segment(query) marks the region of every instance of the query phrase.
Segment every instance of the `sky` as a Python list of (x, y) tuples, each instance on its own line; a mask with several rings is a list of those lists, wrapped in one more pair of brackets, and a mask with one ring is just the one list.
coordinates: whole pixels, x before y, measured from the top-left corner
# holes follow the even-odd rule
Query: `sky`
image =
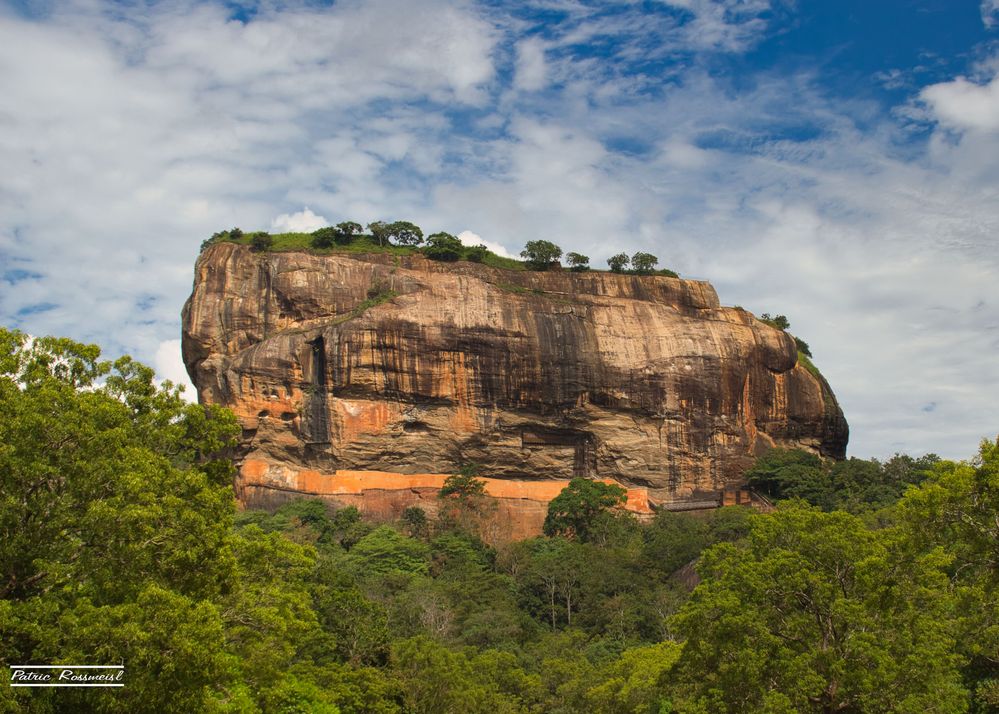
[(545, 239), (590, 256), (595, 267), (617, 252), (649, 251), (683, 276), (711, 280), (724, 304), (786, 316), (833, 387), (851, 426), (850, 455), (884, 458), (898, 452), (968, 459), (999, 425), (999, 0), (551, 0), (452, 2), (434, 0), (173, 2), (63, 0), (0, 2), (0, 325), (98, 343), (109, 357), (130, 353), (173, 381), (188, 382), (180, 357), (180, 309), (191, 287), (200, 242), (220, 229), (307, 230), (345, 220), (411, 220), (429, 232), (444, 230), (516, 255), (528, 240)]

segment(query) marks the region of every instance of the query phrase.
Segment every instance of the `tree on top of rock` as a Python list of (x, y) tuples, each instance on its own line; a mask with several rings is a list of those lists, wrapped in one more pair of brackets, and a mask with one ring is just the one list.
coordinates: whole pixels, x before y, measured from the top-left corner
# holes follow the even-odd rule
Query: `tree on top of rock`
[(640, 252), (636, 252), (631, 259), (632, 268), (635, 273), (642, 274), (650, 274), (654, 271), (655, 267), (658, 263), (658, 258), (650, 253)]
[(374, 239), (378, 242), (379, 246), (383, 246), (390, 243), (390, 235), (389, 224), (383, 221), (375, 221), (368, 224), (367, 227)]
[(575, 252), (571, 252), (566, 255), (566, 260), (571, 267), (571, 271), (580, 272), (586, 271), (590, 269), (589, 262), (590, 260), (588, 256)]
[(621, 273), (630, 262), (630, 258), (624, 253), (619, 253), (608, 258), (607, 262), (611, 271), (617, 273)]
[(387, 226), (388, 235), (401, 245), (410, 245), (415, 246), (423, 243), (423, 232), (421, 228), (410, 222), (406, 221), (395, 221)]
[(759, 319), (763, 322), (771, 326), (781, 330), (789, 330), (790, 326), (789, 319), (785, 316), (780, 314), (772, 316), (768, 313), (762, 313)]
[(534, 270), (544, 271), (555, 265), (562, 255), (562, 249), (550, 241), (542, 240), (534, 240), (528, 242), (520, 254), (528, 263), (528, 267)]
[(427, 239), (427, 244), (423, 251), (424, 255), (429, 259), (441, 261), (457, 261), (461, 257), (463, 250), (463, 246), (460, 239), (451, 234), (444, 232), (440, 232), (430, 235)]

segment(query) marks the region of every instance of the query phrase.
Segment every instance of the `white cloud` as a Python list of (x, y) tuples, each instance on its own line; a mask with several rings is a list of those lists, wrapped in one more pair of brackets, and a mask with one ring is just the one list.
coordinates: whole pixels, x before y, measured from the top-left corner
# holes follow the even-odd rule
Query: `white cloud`
[(993, 28), (999, 21), (999, 0), (982, 0), (980, 7), (981, 17), (986, 28)]
[(661, 0), (664, 4), (683, 9), (692, 14), (694, 19), (685, 27), (684, 37), (690, 45), (704, 49), (712, 49), (733, 52), (743, 49), (761, 37), (766, 22), (762, 17), (771, 7), (769, 0)]
[(158, 381), (168, 380), (177, 385), (184, 386), (183, 396), (190, 401), (196, 400), (197, 394), (195, 389), (189, 378), (181, 356), (181, 339), (174, 339), (161, 342), (157, 348), (154, 357), (153, 364)]
[[(54, 4), (51, 16), (24, 21), (12, 12), (0, 14), (0, 52), (6, 108), (0, 117), (0, 263), (23, 267), (27, 276), (2, 293), (0, 310), (6, 323), (102, 343), (109, 354), (127, 352), (151, 362), (165, 337), (177, 333), (180, 307), (189, 288), (198, 245), (215, 231), (237, 225), (249, 230), (267, 227), (274, 215), (305, 205), (326, 216), (374, 220), (388, 208), (407, 210), (419, 200), (390, 175), (383, 175), (387, 160), (368, 151), (369, 139), (398, 133), (413, 147), (402, 159), (432, 166), (439, 146), (425, 135), (434, 114), (401, 109), (411, 102), (433, 101), (449, 107), (479, 102), (492, 75), (493, 28), (470, 9), (452, 3), (341, 2), (329, 9), (292, 8), (282, 12), (262, 7), (252, 22), (231, 21), (219, 4), (168, 3), (128, 7), (80, 3)], [(399, 103), (356, 122), (372, 101)]]
[(929, 86), (921, 91), (921, 99), (929, 105), (937, 119), (942, 123), (953, 128), (992, 131), (999, 129), (999, 75), (986, 84), (977, 84), (961, 77), (949, 82), (940, 83)]
[(280, 214), (271, 222), (271, 230), (274, 232), (297, 232), (310, 233), (331, 224), (325, 217), (315, 214), (307, 206), (303, 210), (292, 214)]
[(475, 233), (466, 230), (459, 233), (457, 237), (463, 245), (472, 246), (484, 245), (492, 252), (503, 257), (511, 258), (515, 257), (502, 245), (496, 242), (485, 240)]
[(547, 77), (544, 46), (539, 38), (529, 38), (518, 43), (514, 83), (516, 88), (526, 91), (536, 91), (544, 88), (547, 82)]

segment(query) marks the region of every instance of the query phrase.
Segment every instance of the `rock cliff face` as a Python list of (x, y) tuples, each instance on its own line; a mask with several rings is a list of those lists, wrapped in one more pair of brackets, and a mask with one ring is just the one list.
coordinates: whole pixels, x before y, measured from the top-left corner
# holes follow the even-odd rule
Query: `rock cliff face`
[(827, 382), (798, 363), (794, 339), (740, 309), (722, 307), (708, 283), (656, 276), (641, 277), (603, 273), (501, 271), (473, 263), (442, 264), (414, 256), (283, 253), (255, 253), (242, 246), (224, 243), (209, 247), (197, 261), (193, 293), (182, 313), (184, 361), (202, 400), (234, 409), (244, 427), (243, 463), (253, 463), (253, 485), (297, 490), (299, 472), (372, 471), (405, 474), (447, 474), (469, 461), (482, 464), (482, 474), (496, 479), (555, 480), (581, 476), (612, 479), (626, 486), (646, 488), (653, 502), (677, 501), (733, 487), (754, 456), (773, 446), (797, 447), (842, 459), (849, 430)]

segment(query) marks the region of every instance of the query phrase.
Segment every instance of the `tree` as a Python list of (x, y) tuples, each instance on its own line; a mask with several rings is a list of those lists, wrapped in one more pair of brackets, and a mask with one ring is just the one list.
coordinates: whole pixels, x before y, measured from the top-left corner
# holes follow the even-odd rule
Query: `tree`
[(610, 484), (583, 478), (575, 478), (550, 502), (543, 528), (546, 535), (561, 535), (586, 541), (597, 525), (597, 521), (612, 509), (623, 504), (626, 500), (626, 490), (615, 484)]
[(763, 322), (777, 329), (787, 331), (790, 327), (789, 319), (783, 315), (772, 316), (768, 313), (762, 313), (759, 319)]
[(744, 477), (748, 485), (761, 491), (772, 499), (803, 498), (814, 505), (829, 505), (831, 483), (822, 461), (818, 456), (800, 449), (782, 449), (776, 448), (768, 451), (759, 457), (751, 468), (745, 472)]
[(643, 252), (636, 252), (631, 259), (632, 268), (635, 273), (645, 275), (650, 274), (654, 271), (655, 267), (658, 263), (658, 258), (654, 255)]
[(380, 574), (397, 573), (414, 575), (428, 573), (428, 547), (422, 542), (406, 537), (387, 525), (382, 525), (358, 541), (349, 552), (349, 561), (362, 573), (376, 573)]
[[(108, 693), (71, 690), (50, 707), (43, 706), (52, 692), (0, 692), (0, 710), (36, 710), (59, 708), (110, 711), (197, 711), (211, 708), (210, 700), (238, 676), (225, 650), (220, 600), (238, 584), (231, 532), (234, 503), (231, 487), (233, 469), (223, 453), (234, 446), (240, 428), (231, 412), (217, 407), (187, 404), (169, 382), (156, 386), (153, 371), (125, 356), (112, 363), (100, 360), (100, 348), (59, 338), (26, 336), (0, 327), (0, 660), (8, 663), (85, 661), (129, 664), (128, 687)], [(7, 706), (14, 696), (22, 705)]]
[(426, 535), (428, 526), (428, 520), (425, 510), (417, 506), (408, 506), (402, 513), (401, 519), (410, 537), (421, 537)]
[(289, 668), (296, 660), (300, 643), (314, 639), (319, 633), (319, 625), (310, 594), (307, 579), (315, 569), (316, 553), (314, 548), (293, 542), (279, 533), (266, 533), (252, 524), (239, 531), (232, 543), (238, 564), (239, 586), (223, 600), (223, 611), (228, 649), (238, 655), (243, 680), (249, 684), (258, 698), (266, 696), (266, 690), (281, 686)]
[(454, 525), (474, 532), (480, 524), (481, 518), (487, 514), (492, 504), (485, 491), (486, 482), (477, 478), (479, 467), (476, 463), (463, 465), (458, 474), (451, 474), (445, 481), (438, 495), (444, 505), (440, 513), (445, 525)]
[(793, 337), (798, 351), (808, 357), (813, 357), (809, 345), (803, 340), (797, 337)]
[(883, 508), (896, 502), (910, 484), (919, 483), (937, 459), (932, 456), (917, 460), (907, 457), (897, 457), (883, 465), (876, 460), (866, 460), (854, 458), (836, 462), (823, 462), (817, 455), (798, 449), (773, 449), (760, 456), (744, 476), (748, 484), (775, 499), (800, 498), (827, 511), (839, 509), (855, 513)]
[(607, 261), (611, 271), (617, 273), (621, 273), (629, 263), (630, 261), (629, 257), (624, 253), (620, 253), (610, 257)]
[(334, 648), (341, 659), (355, 665), (362, 664), (382, 665), (387, 658), (390, 635), (387, 613), (384, 606), (366, 597), (360, 589), (353, 584), (347, 585), (336, 582), (335, 572), (319, 573), (320, 583), (314, 586), (312, 596), (319, 623), (325, 632), (332, 635)]
[(686, 637), (680, 662), (670, 674), (676, 696), (689, 701), (691, 710), (717, 712), (930, 712), (961, 712), (967, 709), (967, 692), (963, 689), (948, 619), (954, 605), (943, 570), (946, 560), (936, 553), (900, 561), (890, 532), (868, 530), (859, 518), (842, 512), (825, 513), (798, 502), (783, 504), (773, 515), (753, 517), (749, 539), (742, 545), (724, 543), (712, 547), (703, 556), (698, 570), (703, 580), (674, 621), (678, 631)]
[[(958, 652), (966, 658), (965, 675), (974, 692), (975, 712), (991, 712), (999, 710), (999, 570), (996, 566), (999, 540), (999, 439), (982, 441), (977, 457), (968, 462), (939, 461), (934, 457), (923, 457), (923, 466), (935, 461), (932, 471), (918, 487), (909, 489), (898, 504), (896, 514), (908, 559), (926, 558), (941, 550), (948, 559), (949, 586), (959, 599), (960, 605), (956, 612)], [(893, 463), (890, 472), (918, 473), (920, 465)], [(904, 475), (901, 480), (912, 480)]]
[(571, 267), (571, 270), (575, 272), (582, 272), (590, 269), (589, 262), (589, 257), (575, 252), (571, 252), (566, 255), (567, 261)]
[(550, 241), (542, 240), (528, 241), (520, 255), (527, 261), (529, 269), (543, 271), (548, 269), (557, 263), (562, 254), (562, 249)]
[(417, 226), (410, 222), (404, 221), (396, 221), (387, 226), (387, 235), (395, 240), (398, 244), (415, 246), (423, 243), (423, 231)]
[(458, 473), (450, 475), (445, 481), (439, 493), (440, 499), (449, 499), (461, 501), (466, 501), (485, 495), (485, 481), (478, 478), (479, 465), (470, 463), (462, 466)]
[(383, 246), (389, 243), (390, 233), (389, 227), (387, 223), (383, 221), (375, 221), (368, 224), (367, 227), (374, 239), (378, 242), (379, 246)]
[(424, 635), (394, 643), (392, 654), (392, 665), (405, 691), (406, 711), (415, 714), (434, 714), (468, 712), (502, 712), (523, 711), (507, 704), (495, 683), (483, 681), (480, 675), (481, 670), (473, 665), (464, 653), (452, 651)]
[(335, 225), (335, 239), (337, 243), (345, 245), (350, 243), (354, 237), (360, 234), (363, 228), (359, 223), (351, 221), (345, 221)]
[(525, 542), (522, 546), (529, 554), (523, 574), (518, 578), (532, 598), (536, 618), (547, 620), (553, 632), (563, 620), (568, 627), (572, 625), (574, 615), (578, 615), (581, 604), (581, 586), (587, 560), (585, 546), (578, 542), (557, 537), (553, 538), (539, 538)]
[(313, 247), (323, 249), (328, 248), (338, 242), (338, 230), (334, 227), (324, 227), (312, 232), (312, 236), (311, 243)]
[(441, 261), (455, 261), (461, 258), (463, 250), (463, 246), (460, 240), (456, 237), (448, 233), (443, 232), (439, 232), (428, 236), (426, 246), (423, 250), (425, 256), (430, 259)]
[(251, 247), (254, 251), (263, 252), (267, 251), (273, 246), (274, 240), (272, 236), (268, 233), (263, 231), (259, 231), (250, 234), (250, 243)]
[(622, 652), (620, 658), (611, 663), (607, 670), (600, 673), (602, 681), (588, 690), (586, 696), (592, 711), (610, 714), (657, 714), (669, 710), (663, 687), (667, 674), (679, 659), (682, 651), (681, 644), (674, 642), (662, 642), (655, 644), (631, 648)]
[(476, 246), (467, 248), (465, 251), (465, 257), (467, 261), (478, 263), (483, 262), (490, 252), (486, 245), (480, 244)]

